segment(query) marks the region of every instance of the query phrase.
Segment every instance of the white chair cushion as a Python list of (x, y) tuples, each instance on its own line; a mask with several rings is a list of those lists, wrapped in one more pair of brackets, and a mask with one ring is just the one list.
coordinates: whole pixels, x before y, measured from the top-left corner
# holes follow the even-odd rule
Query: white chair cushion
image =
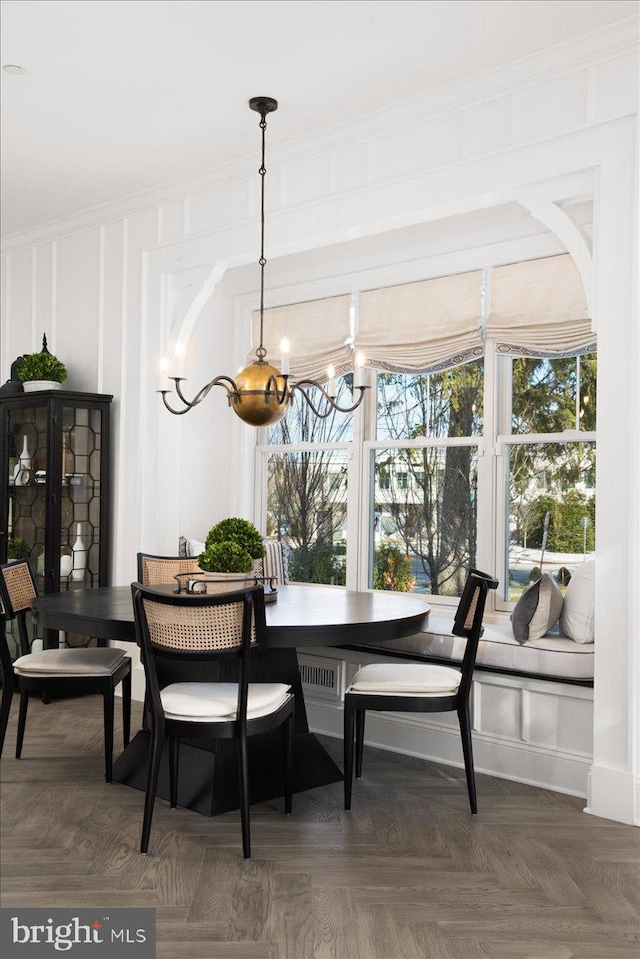
[(428, 664), (395, 664), (381, 663), (364, 666), (356, 674), (349, 691), (356, 693), (371, 693), (395, 695), (400, 694), (443, 694), (457, 691), (461, 680), (460, 672), (452, 668)]
[(119, 648), (74, 648), (72, 649), (52, 649), (26, 655), (19, 658), (14, 662), (14, 671), (20, 675), (63, 677), (67, 676), (110, 676), (120, 665), (127, 655)]
[(582, 644), (589, 644), (594, 643), (595, 597), (595, 559), (584, 563), (575, 570), (567, 587), (560, 622), (561, 632), (576, 642)]
[[(227, 722), (236, 718), (238, 694), (238, 685), (233, 683), (176, 683), (165, 687), (161, 692), (161, 701), (166, 718), (184, 721), (199, 722)], [(248, 694), (247, 719), (253, 719), (268, 715), (276, 711), (286, 702), (291, 690), (290, 686), (279, 683), (249, 683)]]

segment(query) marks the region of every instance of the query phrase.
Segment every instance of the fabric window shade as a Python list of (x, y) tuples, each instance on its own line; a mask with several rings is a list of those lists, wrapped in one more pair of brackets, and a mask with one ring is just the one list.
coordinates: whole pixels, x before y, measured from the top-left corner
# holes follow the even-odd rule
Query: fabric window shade
[(368, 366), (400, 372), (428, 372), (453, 366), (484, 354), (480, 324), (482, 309), (482, 271), (477, 271), (360, 293), (358, 301), (358, 328), (355, 347), (365, 355)]
[[(327, 367), (333, 364), (338, 374), (352, 368), (351, 349), (344, 343), (350, 335), (350, 315), (351, 295), (330, 298), (269, 309), (264, 311), (264, 345), (267, 351), (267, 361), (280, 368), (281, 354), (280, 341), (286, 336), (290, 345), (290, 372), (293, 380), (308, 378), (325, 379)], [(257, 310), (252, 315), (252, 338), (254, 352), (259, 342), (260, 315)], [(253, 353), (248, 360), (256, 357)]]
[(490, 308), (487, 324), (487, 337), (498, 344), (498, 352), (538, 356), (574, 354), (594, 345), (596, 338), (591, 325), (581, 278), (573, 260), (569, 254), (561, 255), (492, 268), (490, 282)]

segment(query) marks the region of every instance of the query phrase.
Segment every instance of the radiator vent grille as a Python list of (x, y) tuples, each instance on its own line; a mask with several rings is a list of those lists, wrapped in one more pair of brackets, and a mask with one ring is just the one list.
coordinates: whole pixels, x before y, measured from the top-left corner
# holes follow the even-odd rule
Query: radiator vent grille
[(301, 682), (304, 692), (312, 699), (328, 702), (340, 703), (343, 693), (344, 662), (340, 660), (311, 654), (298, 653)]
[(300, 670), (301, 682), (305, 685), (327, 690), (336, 690), (336, 670), (333, 666), (329, 667), (322, 667), (305, 663), (300, 665)]

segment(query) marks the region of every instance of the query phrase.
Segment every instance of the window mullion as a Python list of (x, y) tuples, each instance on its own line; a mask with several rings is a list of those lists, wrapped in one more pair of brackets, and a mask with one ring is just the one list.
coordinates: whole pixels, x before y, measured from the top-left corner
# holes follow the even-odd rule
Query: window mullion
[(495, 468), (494, 458), (486, 453), (494, 448), (495, 437), (497, 432), (497, 420), (499, 405), (496, 378), (497, 360), (494, 344), (489, 342), (485, 345), (483, 395), (483, 446), (479, 448), (477, 475), (477, 534), (476, 557), (477, 564), (480, 569), (492, 570), (494, 566), (493, 559), (495, 555), (495, 525), (494, 521), (495, 511)]
[[(367, 552), (367, 528), (369, 505), (366, 499), (361, 494), (364, 463), (364, 441), (368, 424), (368, 404), (364, 401), (355, 412), (353, 423), (353, 449), (348, 468), (347, 495), (347, 563), (346, 586), (351, 589), (365, 588), (366, 584), (362, 585), (362, 568)], [(365, 384), (369, 386), (369, 380), (374, 375), (372, 370), (365, 370)], [(374, 390), (369, 390), (366, 399), (367, 401)]]

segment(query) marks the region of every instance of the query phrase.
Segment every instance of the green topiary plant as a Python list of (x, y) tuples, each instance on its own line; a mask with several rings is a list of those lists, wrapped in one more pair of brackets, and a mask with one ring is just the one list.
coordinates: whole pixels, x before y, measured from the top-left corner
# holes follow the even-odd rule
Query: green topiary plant
[(232, 542), (248, 553), (252, 559), (258, 559), (264, 557), (265, 549), (260, 532), (251, 522), (236, 517), (223, 520), (214, 526), (208, 533), (205, 544), (205, 552), (211, 545)]
[(31, 552), (29, 544), (22, 539), (16, 538), (8, 539), (7, 548), (7, 555), (8, 559), (14, 559), (18, 560), (28, 558)]
[(225, 541), (218, 543), (211, 543), (198, 558), (198, 564), (201, 569), (209, 572), (232, 573), (249, 573), (252, 569), (253, 561), (250, 553), (238, 544), (231, 541)]
[(18, 372), (18, 376), (21, 382), (46, 380), (63, 383), (67, 376), (67, 370), (63, 363), (48, 352), (44, 351), (25, 356)]

